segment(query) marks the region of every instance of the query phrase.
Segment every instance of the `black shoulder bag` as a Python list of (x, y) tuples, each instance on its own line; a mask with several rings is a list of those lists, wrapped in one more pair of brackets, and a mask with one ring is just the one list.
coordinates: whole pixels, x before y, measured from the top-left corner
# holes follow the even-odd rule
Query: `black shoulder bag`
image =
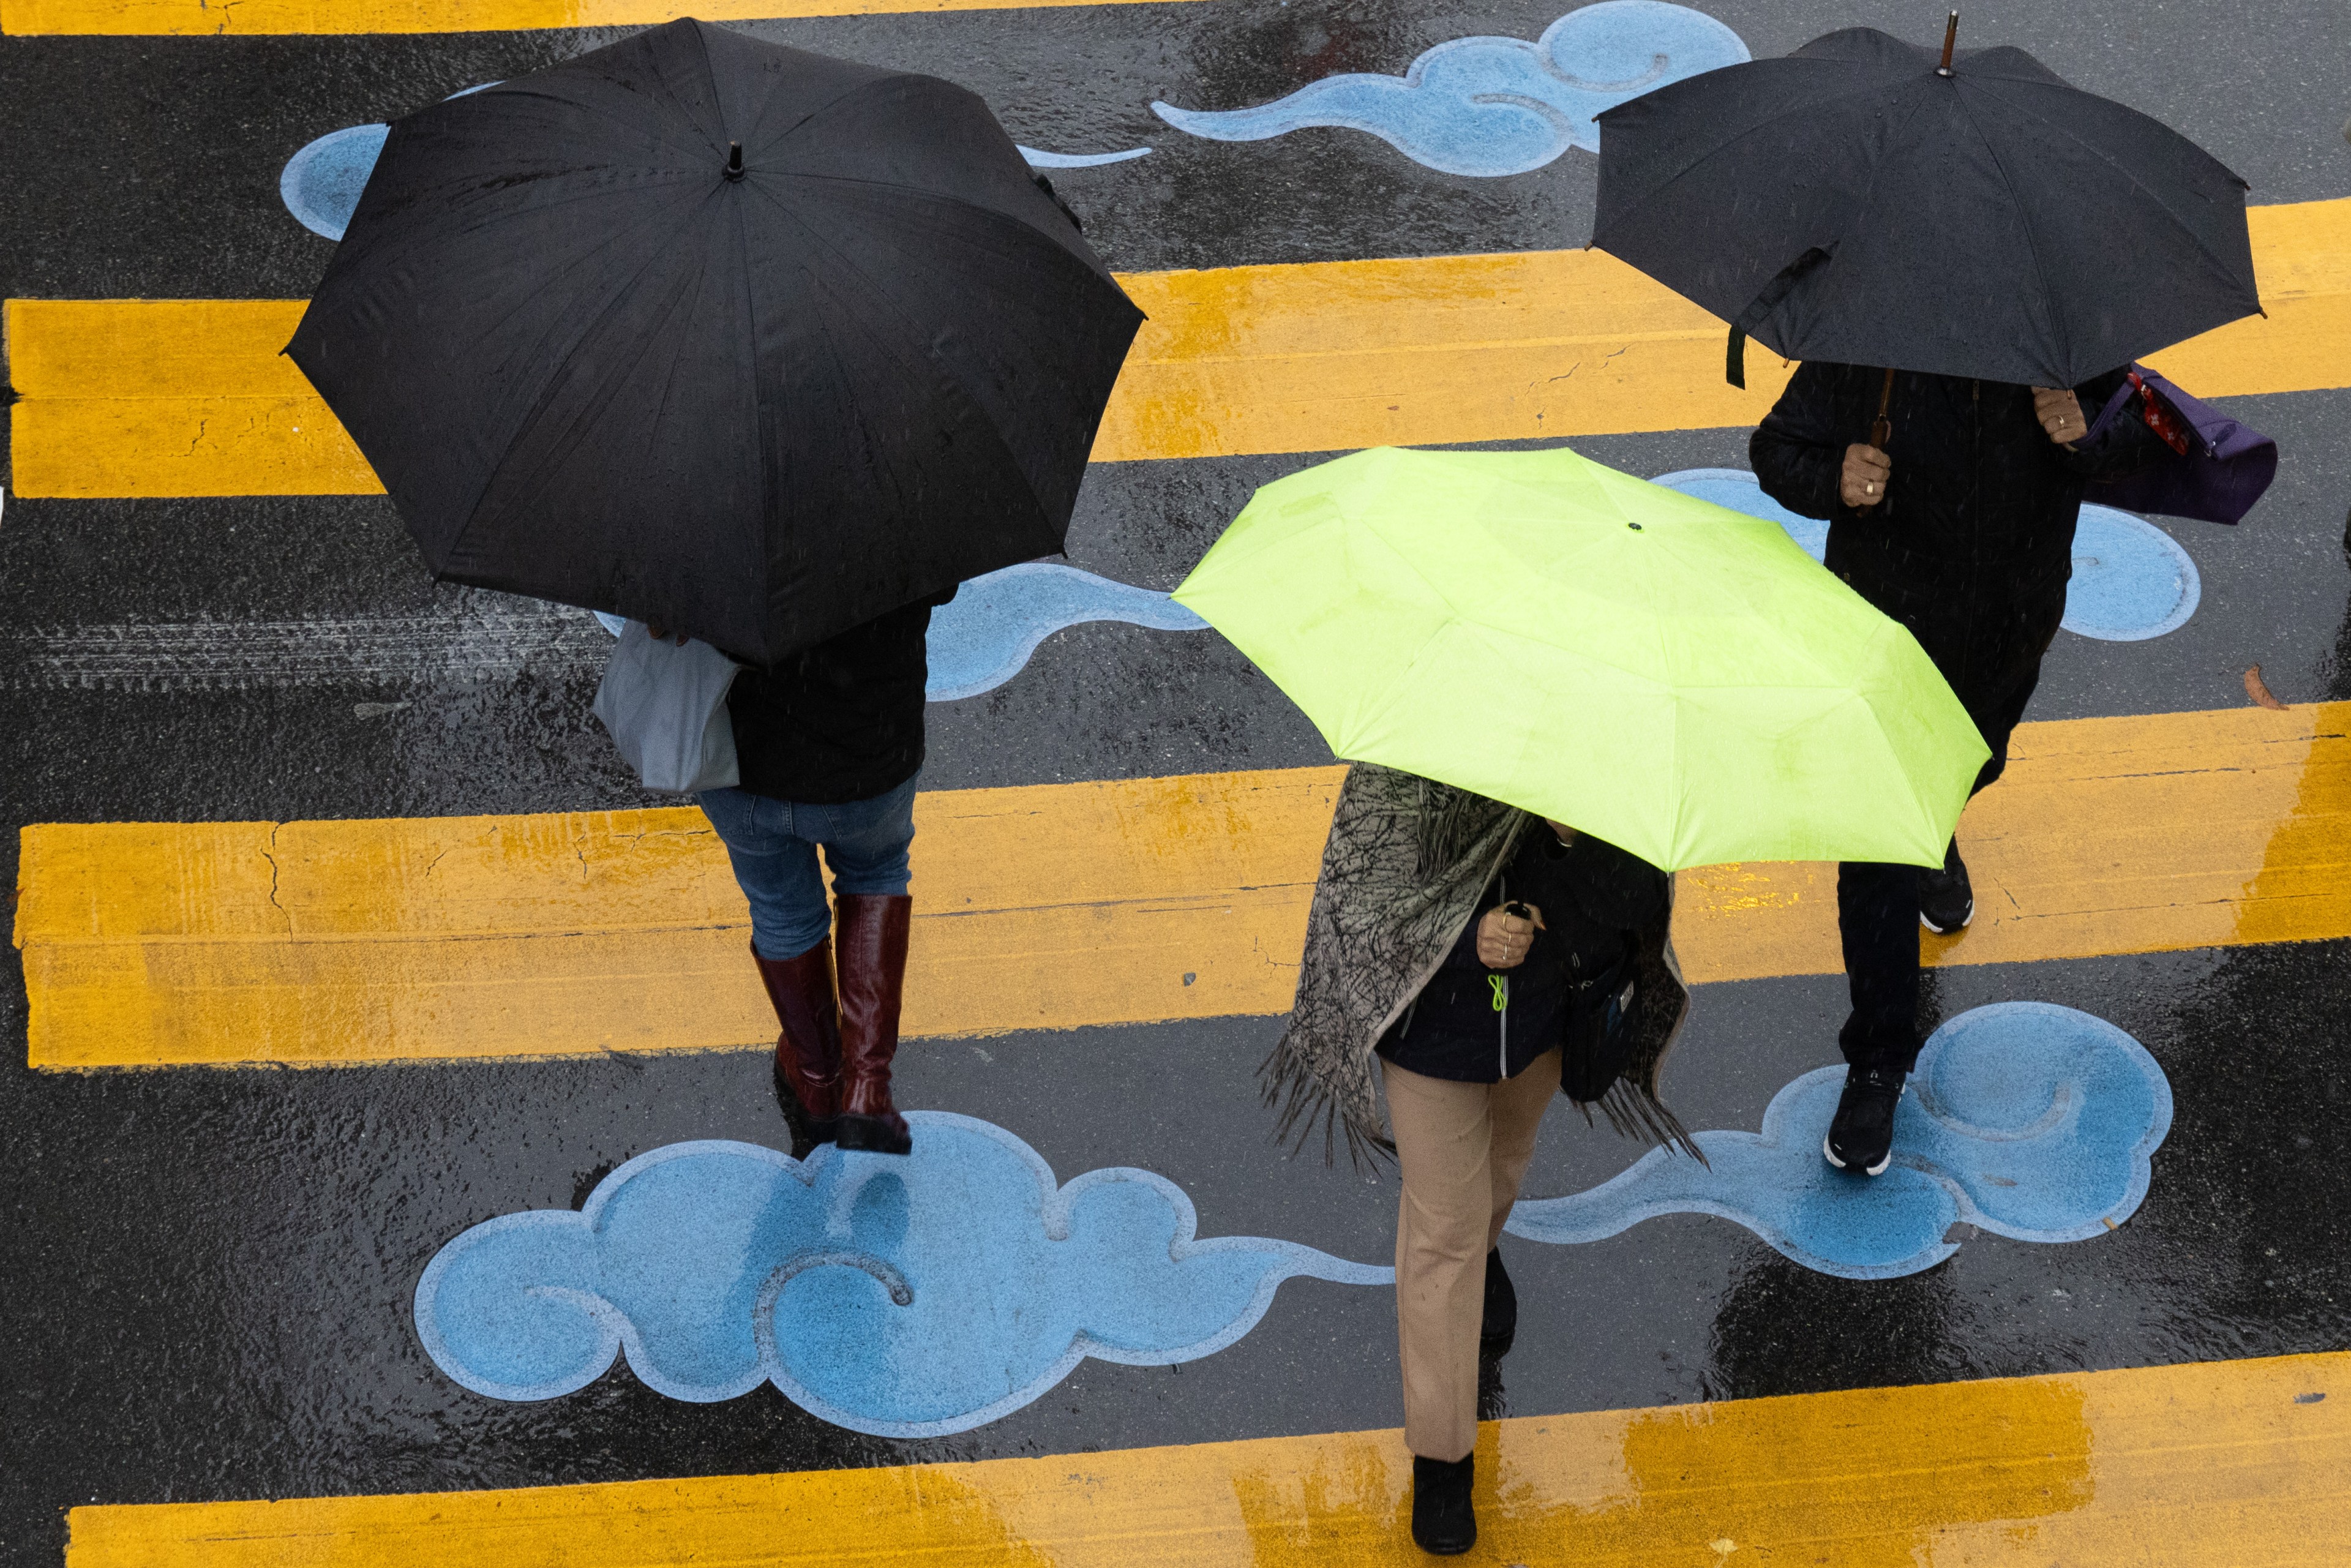
[(1637, 939), (1628, 931), (1625, 953), (1615, 962), (1587, 971), (1572, 959), (1568, 971), (1568, 995), (1562, 1040), (1562, 1089), (1572, 1100), (1587, 1105), (1602, 1099), (1626, 1068), (1633, 1050), (1639, 999)]

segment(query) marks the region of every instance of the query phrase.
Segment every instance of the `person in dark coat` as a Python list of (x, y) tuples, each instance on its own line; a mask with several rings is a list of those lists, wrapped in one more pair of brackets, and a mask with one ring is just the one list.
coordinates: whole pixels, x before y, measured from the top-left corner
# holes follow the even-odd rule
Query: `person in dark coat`
[[(743, 669), (727, 697), (740, 773), (737, 787), (702, 791), (697, 799), (722, 840), (752, 912), (752, 954), (780, 1025), (774, 1066), (778, 1085), (800, 1105), (814, 1141), (897, 1155), (911, 1150), (910, 1130), (893, 1103), (891, 1083), (910, 929), (909, 857), (917, 777), (924, 762), (927, 631), (932, 610), (954, 596), (952, 591), (890, 612), (807, 650), (774, 670)], [(818, 849), (832, 874), (833, 906), (828, 908)]]
[[(1991, 753), (1973, 786), (1979, 791), (1998, 779), (2064, 610), (2075, 527), (2085, 484), (2136, 471), (2161, 444), (2140, 419), (2138, 392), (2089, 441), (2089, 425), (2126, 382), (2120, 370), (2073, 389), (2046, 389), (1928, 374), (1896, 374), (1888, 402), (1882, 368), (1806, 362), (1750, 440), (1750, 463), (1765, 493), (1796, 514), (1830, 521), (1825, 564), (1872, 604), (1909, 629), (1973, 719)], [(1894, 1113), (1919, 1048), (1916, 1019), (1919, 962), (1916, 926), (1948, 935), (1972, 921), (1972, 889), (1954, 836), (1940, 871), (1853, 862), (1840, 866), (1837, 905), (1853, 1011), (1839, 1036), (1849, 1076), (1824, 1151), (1831, 1164), (1876, 1176), (1889, 1163)], [(1882, 450), (1868, 440), (1880, 406), (1886, 406), (1891, 433)]]

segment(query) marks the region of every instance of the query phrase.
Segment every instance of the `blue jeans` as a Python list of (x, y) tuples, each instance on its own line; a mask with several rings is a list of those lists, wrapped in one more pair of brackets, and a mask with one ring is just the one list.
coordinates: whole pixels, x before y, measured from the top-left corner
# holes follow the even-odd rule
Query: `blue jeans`
[(761, 958), (784, 961), (807, 952), (828, 936), (831, 922), (816, 851), (822, 845), (835, 895), (891, 895), (906, 894), (916, 777), (888, 792), (867, 800), (839, 804), (809, 804), (778, 800), (732, 788), (700, 791), (698, 802), (727, 849), (734, 871), (751, 907), (753, 949)]

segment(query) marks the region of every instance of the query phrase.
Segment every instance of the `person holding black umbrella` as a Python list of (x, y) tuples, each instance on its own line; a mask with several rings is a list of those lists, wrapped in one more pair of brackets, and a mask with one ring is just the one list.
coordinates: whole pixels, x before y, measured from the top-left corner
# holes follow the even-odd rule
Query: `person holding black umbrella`
[[(1938, 53), (1864, 27), (1830, 34), (1785, 57), (1729, 67), (1660, 89), (1604, 114), (1595, 242), (1730, 323), (1727, 377), (1740, 387), (1748, 336), (1803, 364), (1750, 444), (1761, 487), (1793, 512), (1831, 520), (1827, 566), (1917, 638), (1976, 722), (1991, 752), (1977, 788), (1996, 779), (2064, 612), (2074, 531), (2085, 484), (2125, 476), (2157, 455), (2129, 371), (2137, 357), (2259, 310), (2241, 178), (2149, 116), (2075, 89), (2015, 47), (1957, 51), (1953, 12)], [(1823, 1148), (1832, 1165), (1873, 1176), (1887, 1168), (1901, 1092), (1917, 1052), (1918, 925), (1949, 934), (1973, 918), (1972, 891), (1954, 837), (1938, 869), (1849, 862), (1839, 871), (1839, 916), (1853, 1010), (1839, 1034), (1848, 1081)]]
[[(1991, 751), (1974, 785), (1979, 791), (1997, 779), (2064, 612), (2074, 527), (2085, 483), (2135, 471), (2158, 443), (2131, 406), (2091, 440), (2084, 405), (2100, 409), (2126, 382), (2118, 370), (2071, 390), (1905, 372), (1888, 382), (1881, 369), (1807, 361), (1750, 440), (1750, 462), (1763, 490), (1793, 513), (1831, 521), (1825, 564), (1871, 603), (1909, 629), (1951, 685)], [(1856, 862), (1840, 866), (1837, 906), (1854, 1009), (1839, 1038), (1850, 1069), (1847, 1091), (1823, 1147), (1832, 1165), (1876, 1176), (1889, 1163), (1895, 1105), (1917, 1052), (1918, 927), (1949, 935), (1972, 922), (1973, 894), (1955, 836), (1940, 870)], [(1852, 441), (1853, 432), (1870, 430), (1881, 402), (1890, 410), (1875, 440)]]
[[(828, 57), (683, 18), (533, 74), (432, 105), (394, 123), (335, 256), (287, 350), (372, 464), (436, 577), (610, 612), (706, 643), (743, 667), (728, 695), (741, 786), (703, 797), (752, 905), (754, 954), (782, 1025), (777, 1075), (807, 1109), (810, 1133), (854, 1148), (905, 1153), (910, 1142), (889, 1090), (910, 921), (906, 858), (923, 740), (927, 617), (964, 580), (1061, 550), (1098, 423), (1142, 316), (976, 93), (938, 78)], [(835, 874), (838, 938), (816, 868), (820, 844)]]
[[(697, 800), (723, 841), (752, 913), (752, 956), (780, 1028), (774, 1063), (778, 1092), (800, 1109), (810, 1142), (891, 1154), (909, 1153), (912, 1134), (892, 1098), (892, 1079), (910, 932), (909, 860), (917, 779), (924, 758), (927, 626), (933, 608), (952, 597), (950, 591), (892, 612), (808, 649), (773, 670), (744, 669), (726, 697), (740, 779), (737, 787), (701, 791)], [(833, 898), (829, 907), (818, 850), (831, 875)]]

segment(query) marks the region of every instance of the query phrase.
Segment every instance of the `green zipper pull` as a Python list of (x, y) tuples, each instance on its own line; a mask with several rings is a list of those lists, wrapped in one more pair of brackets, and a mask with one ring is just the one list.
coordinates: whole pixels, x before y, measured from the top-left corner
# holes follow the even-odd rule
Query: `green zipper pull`
[(1488, 978), (1492, 995), (1492, 1009), (1499, 1013), (1506, 1010), (1508, 1004), (1508, 977), (1499, 974), (1490, 974)]

